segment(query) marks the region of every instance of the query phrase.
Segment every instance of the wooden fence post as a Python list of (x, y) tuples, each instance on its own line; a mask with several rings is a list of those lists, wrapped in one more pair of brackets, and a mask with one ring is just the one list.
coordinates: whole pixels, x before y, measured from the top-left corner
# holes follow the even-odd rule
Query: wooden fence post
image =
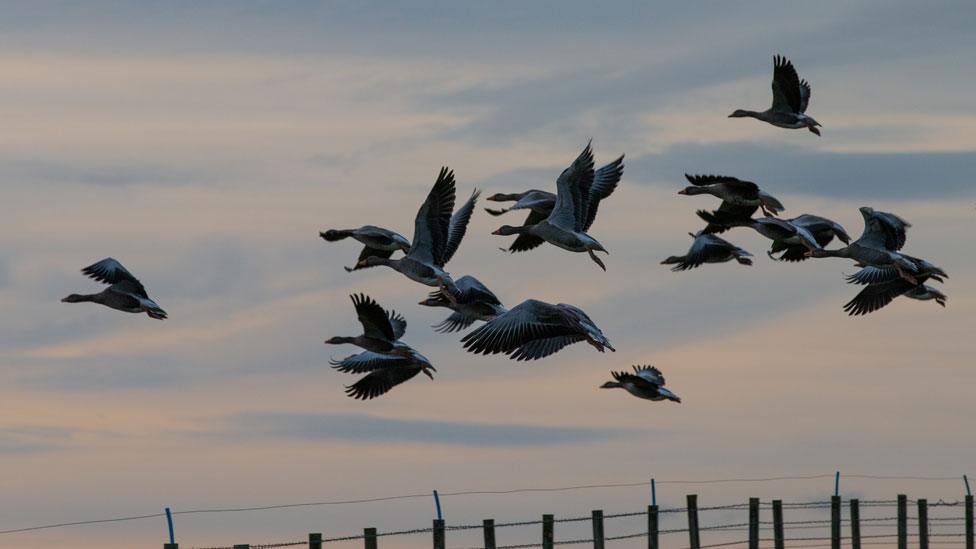
[(445, 522), (441, 519), (433, 519), (433, 545), (434, 549), (446, 549)]
[(543, 522), (542, 545), (543, 549), (553, 549), (554, 545), (554, 516), (551, 514), (543, 514)]
[(929, 549), (928, 517), (928, 512), (927, 499), (919, 499), (917, 503), (918, 507), (919, 546), (919, 549)]
[(750, 498), (748, 506), (748, 521), (749, 543), (749, 549), (759, 549), (759, 506), (760, 502), (759, 498)]
[(897, 500), (897, 527), (898, 549), (907, 549), (907, 496), (903, 494), (899, 494)]
[(966, 549), (976, 549), (976, 545), (974, 545), (974, 497), (971, 495), (967, 495), (965, 499), (966, 535)]
[(592, 510), (592, 517), (593, 545), (594, 549), (604, 549), (605, 545), (604, 531), (603, 514), (603, 510)]
[(495, 525), (493, 519), (483, 519), (484, 545), (485, 549), (496, 549), (495, 534)]
[(841, 496), (831, 496), (831, 549), (841, 549)]
[(177, 543), (164, 543), (163, 548), (164, 549), (179, 549), (179, 544)]
[(850, 499), (850, 519), (851, 545), (852, 549), (861, 549), (860, 517), (859, 514), (859, 499)]
[(687, 505), (688, 525), (689, 541), (690, 549), (700, 549), (700, 535), (698, 521), (697, 495), (687, 495)]
[(236, 544), (232, 547), (234, 547), (234, 549), (249, 549), (249, 544)]
[(322, 549), (322, 533), (308, 533), (308, 545), (309, 549)]
[(648, 508), (648, 549), (659, 549), (659, 523), (658, 512), (659, 510), (657, 505), (650, 505)]
[(785, 543), (783, 517), (783, 509), (781, 500), (773, 500), (772, 505), (774, 529), (774, 549), (784, 549)]
[(377, 541), (377, 528), (364, 528), (364, 545), (365, 549), (377, 549), (378, 544)]

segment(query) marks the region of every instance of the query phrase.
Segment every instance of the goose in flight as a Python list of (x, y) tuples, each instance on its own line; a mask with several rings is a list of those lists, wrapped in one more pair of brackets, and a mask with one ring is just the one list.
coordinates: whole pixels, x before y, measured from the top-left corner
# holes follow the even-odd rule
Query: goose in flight
[(792, 129), (806, 128), (818, 136), (822, 135), (817, 127), (821, 125), (813, 118), (805, 114), (808, 106), (811, 93), (811, 88), (808, 82), (799, 78), (795, 69), (791, 62), (784, 57), (777, 55), (774, 59), (774, 73), (772, 83), (773, 100), (770, 108), (761, 112), (739, 109), (730, 114), (729, 118), (746, 117), (751, 117), (771, 124), (778, 127)]
[(378, 265), (385, 265), (422, 284), (442, 288), (449, 292), (448, 299), (452, 299), (457, 290), (454, 281), (443, 268), (456, 252), (463, 238), (480, 191), (475, 190), (465, 204), (452, 215), (455, 202), (456, 187), (453, 171), (443, 166), (434, 185), (416, 216), (413, 239), (408, 252), (403, 258), (393, 259), (372, 255), (359, 261), (356, 267), (370, 267)]
[[(760, 189), (758, 185), (750, 181), (745, 181), (734, 177), (721, 175), (695, 175), (685, 174), (686, 179), (692, 184), (677, 193), (681, 195), (690, 195), (709, 194), (719, 198), (723, 201), (719, 209), (710, 214), (716, 216), (718, 222), (724, 219), (733, 220), (750, 218), (760, 207), (765, 215), (778, 215), (784, 208), (781, 202), (771, 195)], [(729, 227), (720, 230), (716, 229), (708, 232), (721, 233)]]
[[(826, 218), (808, 214), (804, 214), (796, 218), (785, 220), (794, 226), (804, 230), (813, 236), (818, 248), (826, 247), (835, 237), (845, 244), (849, 244), (851, 240), (849, 236), (841, 225)], [(766, 253), (769, 257), (775, 260), (791, 262), (799, 262), (807, 259), (806, 251), (813, 249), (801, 244), (791, 243), (785, 240), (774, 239), (771, 249)], [(773, 255), (782, 252), (778, 257)]]
[(432, 292), (427, 298), (418, 304), (433, 307), (445, 307), (455, 311), (442, 322), (433, 326), (437, 332), (446, 333), (462, 330), (467, 328), (476, 321), (490, 321), (507, 311), (496, 296), (476, 278), (469, 275), (465, 275), (456, 280), (457, 292), (454, 303), (446, 298), (443, 291)]
[(670, 264), (674, 265), (671, 270), (676, 272), (696, 268), (705, 263), (723, 263), (734, 259), (739, 263), (747, 266), (752, 265), (751, 254), (746, 251), (715, 235), (700, 231), (696, 234), (688, 233), (694, 240), (685, 256), (671, 256), (661, 262), (661, 264)]
[(865, 315), (885, 307), (897, 297), (902, 296), (922, 301), (933, 300), (944, 308), (946, 304), (947, 296), (937, 289), (925, 284), (929, 279), (943, 283), (948, 276), (944, 270), (925, 260), (902, 254), (904, 258), (914, 263), (916, 269), (913, 275), (916, 284), (904, 279), (895, 268), (866, 266), (856, 273), (847, 277), (847, 282), (865, 286), (853, 299), (844, 305), (844, 309), (851, 316)]
[(859, 208), (865, 225), (861, 236), (855, 241), (842, 248), (834, 250), (818, 249), (807, 251), (806, 255), (817, 258), (828, 257), (839, 257), (852, 259), (862, 266), (883, 267), (891, 267), (903, 278), (914, 285), (918, 283), (913, 275), (918, 269), (918, 265), (903, 254), (897, 252), (904, 246), (907, 235), (907, 228), (912, 225), (894, 214), (878, 211), (868, 207)]
[(340, 372), (366, 375), (352, 385), (344, 387), (348, 396), (361, 400), (373, 399), (386, 393), (394, 387), (411, 379), (421, 372), (433, 379), (432, 372), (436, 371), (427, 358), (409, 347), (407, 353), (394, 356), (367, 351), (352, 355), (339, 361), (330, 360), (333, 368)]
[(664, 376), (656, 367), (648, 366), (633, 366), (634, 373), (610, 371), (615, 381), (609, 381), (603, 384), (600, 388), (622, 388), (636, 397), (653, 401), (669, 400), (680, 403), (681, 399), (675, 394), (664, 388), (665, 382)]
[(465, 349), (476, 354), (506, 354), (516, 361), (535, 360), (546, 357), (573, 343), (585, 341), (602, 353), (606, 349), (615, 350), (594, 322), (580, 309), (572, 305), (562, 304), (555, 305), (530, 298), (464, 336), (461, 340)]
[(363, 328), (363, 334), (351, 337), (341, 336), (335, 336), (325, 341), (326, 344), (353, 344), (373, 353), (407, 355), (412, 349), (407, 345), (399, 341), (405, 332), (407, 323), (405, 319), (394, 311), (386, 311), (372, 298), (363, 294), (352, 294), (351, 298), (359, 320)]
[(319, 233), (324, 240), (331, 242), (342, 240), (350, 237), (365, 245), (354, 267), (344, 267), (347, 273), (364, 267), (360, 263), (370, 256), (390, 258), (394, 252), (398, 250), (408, 253), (410, 248), (410, 242), (403, 236), (393, 231), (370, 225), (366, 225), (355, 229), (331, 229)]
[(513, 252), (530, 250), (546, 242), (571, 252), (585, 252), (605, 271), (605, 264), (595, 255), (594, 251), (608, 252), (599, 242), (586, 233), (595, 219), (600, 201), (609, 196), (615, 189), (623, 172), (623, 156), (595, 172), (592, 148), (590, 142), (573, 163), (563, 171), (557, 180), (557, 195), (551, 212), (547, 215), (532, 210), (523, 226), (504, 225), (492, 233), (496, 235), (520, 235), (508, 250)]
[(500, 216), (507, 212), (515, 210), (528, 209), (542, 215), (543, 220), (552, 210), (555, 204), (556, 199), (556, 195), (550, 192), (534, 189), (519, 193), (496, 193), (490, 196), (486, 197), (486, 201), (505, 202), (515, 201), (515, 204), (507, 208), (499, 209), (484, 208), (486, 212), (493, 216)]
[(67, 303), (88, 302), (98, 303), (117, 310), (133, 313), (140, 313), (145, 312), (149, 317), (162, 320), (167, 318), (167, 313), (149, 297), (142, 283), (134, 276), (118, 261), (109, 257), (82, 269), (82, 273), (95, 280), (110, 285), (100, 293), (92, 294), (72, 294), (60, 300)]

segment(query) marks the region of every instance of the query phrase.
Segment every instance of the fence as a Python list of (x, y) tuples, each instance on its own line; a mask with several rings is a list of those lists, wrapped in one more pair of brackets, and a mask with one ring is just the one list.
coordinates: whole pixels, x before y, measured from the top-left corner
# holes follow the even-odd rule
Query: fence
[[(687, 495), (686, 507), (679, 508), (659, 508), (656, 504), (637, 512), (611, 513), (595, 510), (588, 516), (561, 518), (545, 513), (539, 520), (499, 523), (487, 518), (481, 524), (449, 525), (442, 519), (435, 519), (430, 527), (399, 531), (380, 532), (375, 528), (365, 528), (362, 534), (326, 538), (322, 533), (311, 533), (302, 541), (259, 544), (243, 544), (192, 549), (263, 549), (293, 547), (325, 549), (341, 542), (360, 541), (365, 549), (378, 549), (384, 539), (406, 536), (429, 535), (433, 549), (447, 549), (450, 532), (481, 530), (484, 543), (472, 549), (512, 549), (533, 548), (552, 549), (556, 546), (590, 545), (595, 549), (604, 549), (608, 542), (630, 540), (643, 546), (644, 539), (648, 549), (660, 549), (665, 538), (669, 547), (684, 547), (688, 549), (707, 549), (720, 547), (758, 549), (762, 546), (775, 549), (794, 548), (822, 548), (839, 549), (846, 543), (852, 549), (880, 545), (908, 549), (910, 539), (920, 549), (951, 547), (974, 549), (974, 504), (972, 495), (967, 495), (963, 501), (930, 503), (925, 499), (912, 500), (901, 494), (894, 500), (844, 500), (838, 495), (829, 500), (804, 502), (762, 501), (751, 497), (747, 503), (699, 507), (697, 494)], [(499, 529), (538, 526), (539, 537), (532, 542), (498, 546), (495, 537)], [(646, 518), (646, 524), (639, 531), (608, 535), (607, 524), (625, 518)], [(591, 537), (558, 540), (559, 526), (574, 523), (591, 525)], [(742, 521), (703, 525), (701, 518), (718, 512), (724, 516), (740, 514)], [(661, 528), (664, 519), (671, 521), (685, 517), (684, 527)], [(177, 543), (166, 543), (163, 549), (180, 549)], [(772, 520), (761, 520), (764, 511)], [(735, 536), (740, 533), (747, 533), (744, 540)], [(682, 534), (687, 535), (686, 542), (679, 541)]]

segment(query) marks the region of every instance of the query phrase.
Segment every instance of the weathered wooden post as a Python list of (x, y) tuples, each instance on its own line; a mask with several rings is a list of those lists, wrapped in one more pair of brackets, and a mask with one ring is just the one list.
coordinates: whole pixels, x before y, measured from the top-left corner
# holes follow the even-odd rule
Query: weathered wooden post
[(179, 544), (177, 543), (164, 543), (163, 548), (164, 549), (179, 549)]
[(901, 493), (897, 498), (897, 527), (898, 549), (908, 549), (907, 538), (907, 496)]
[(759, 549), (759, 506), (760, 502), (759, 498), (750, 498), (748, 506), (748, 521), (749, 543), (749, 549)]
[(841, 497), (836, 495), (831, 497), (831, 549), (841, 549)]
[(446, 549), (445, 522), (441, 519), (433, 519), (433, 545), (434, 549)]
[(602, 510), (592, 510), (592, 529), (593, 533), (594, 549), (604, 549), (605, 547), (603, 512)]
[(364, 545), (365, 549), (377, 549), (378, 545), (377, 540), (377, 528), (364, 528)]
[(966, 549), (976, 549), (976, 544), (974, 544), (974, 497), (968, 494), (965, 498), (965, 510), (966, 524), (965, 528), (966, 532), (965, 536), (966, 538)]
[(551, 514), (543, 514), (543, 522), (542, 545), (543, 549), (553, 549), (554, 545), (554, 516)]
[(659, 520), (658, 516), (659, 510), (657, 505), (650, 505), (648, 508), (648, 549), (659, 549)]
[(484, 545), (485, 549), (496, 549), (495, 534), (495, 525), (493, 519), (483, 519)]
[(698, 521), (697, 495), (687, 495), (687, 507), (688, 523), (689, 541), (690, 549), (700, 549), (700, 535)]
[(919, 546), (919, 549), (929, 549), (928, 517), (928, 512), (927, 499), (919, 499), (917, 503), (918, 507)]
[(308, 545), (309, 549), (322, 549), (322, 533), (308, 533)]
[(234, 547), (234, 549), (249, 549), (250, 545), (248, 544), (236, 544), (232, 547)]
[(785, 545), (784, 527), (783, 520), (783, 509), (781, 500), (773, 500), (772, 506), (774, 529), (774, 549), (784, 549)]
[(859, 499), (850, 499), (850, 519), (851, 541), (852, 549), (861, 549), (860, 517), (859, 514)]

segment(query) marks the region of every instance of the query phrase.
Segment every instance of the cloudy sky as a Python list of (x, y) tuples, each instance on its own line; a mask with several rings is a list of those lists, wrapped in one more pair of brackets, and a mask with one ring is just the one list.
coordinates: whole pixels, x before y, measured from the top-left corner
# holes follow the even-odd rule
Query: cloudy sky
[[(0, 21), (0, 477), (0, 529), (193, 508), (250, 506), (469, 489), (828, 473), (947, 476), (976, 473), (973, 318), (976, 313), (973, 174), (976, 169), (974, 4), (832, 3), (820, 9), (777, 2), (648, 3), (522, 2), (386, 4), (246, 2), (45, 2), (3, 6)], [(428, 329), (446, 314), (415, 305), (428, 290), (385, 268), (346, 274), (359, 249), (352, 242), (325, 244), (318, 230), (376, 223), (411, 235), (413, 217), (442, 164), (456, 170), (459, 194), (547, 188), (591, 137), (600, 164), (626, 152), (625, 177), (590, 232), (610, 250), (604, 274), (586, 256), (547, 247), (515, 257), (498, 251), (508, 240), (489, 234), (500, 223), (479, 209), (450, 271), (478, 275), (509, 307), (527, 298), (575, 304), (587, 310), (619, 351), (603, 355), (581, 344), (532, 365), (463, 353), (456, 339)], [(850, 262), (826, 259), (790, 266), (767, 261), (763, 238), (743, 231), (729, 237), (758, 256), (753, 267), (725, 264), (674, 274), (658, 261), (688, 248), (698, 208), (717, 206), (713, 198), (677, 196), (685, 172), (729, 174), (757, 182), (784, 202), (787, 214), (820, 213), (860, 233), (859, 205), (895, 212), (913, 222), (907, 248), (948, 270), (948, 308), (901, 299), (870, 318), (848, 318), (840, 308), (856, 291), (842, 282)], [(177, 517), (178, 539), (188, 546), (302, 539), (308, 530), (340, 534), (428, 525), (431, 502), (412, 500), (335, 508)], [(365, 292), (409, 319), (406, 339), (438, 366), (434, 382), (420, 377), (373, 402), (352, 401), (342, 391), (351, 378), (328, 368), (328, 360), (354, 351), (322, 345), (324, 338), (358, 331), (349, 293)], [(639, 487), (563, 494), (447, 498), (446, 512), (453, 523), (642, 508), (647, 489)], [(823, 137), (726, 117), (734, 108), (766, 108), (773, 54), (788, 55), (814, 88), (809, 112), (823, 124)], [(62, 305), (61, 296), (100, 289), (77, 270), (108, 255), (125, 262), (171, 316), (165, 323), (88, 304)], [(3, 547), (158, 548), (166, 533), (160, 520), (3, 535)], [(662, 504), (679, 505), (690, 490), (717, 504), (759, 496), (796, 500), (823, 497), (833, 482), (823, 479), (788, 483), (661, 487)], [(615, 370), (638, 363), (657, 364), (684, 403), (651, 403), (597, 388)], [(846, 491), (880, 499), (900, 493), (957, 499), (962, 482), (845, 481)], [(507, 541), (532, 541), (532, 529)]]

